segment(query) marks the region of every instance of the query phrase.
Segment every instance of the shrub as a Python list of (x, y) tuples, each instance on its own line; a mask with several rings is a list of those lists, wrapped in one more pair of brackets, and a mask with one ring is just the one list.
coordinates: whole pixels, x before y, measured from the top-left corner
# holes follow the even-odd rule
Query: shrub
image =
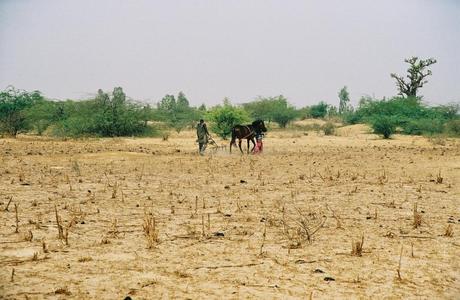
[(382, 115), (384, 116), (375, 116), (371, 121), (371, 126), (374, 131), (374, 133), (381, 135), (386, 139), (390, 138), (391, 135), (395, 133), (396, 129), (396, 124), (395, 120), (391, 117)]
[(8, 134), (14, 136), (21, 132), (27, 131), (30, 127), (30, 123), (26, 115), (26, 110), (37, 102), (42, 100), (43, 98), (39, 92), (35, 91), (30, 93), (25, 91), (15, 89), (14, 87), (9, 87), (3, 91), (0, 91), (0, 131)]
[(344, 124), (351, 125), (357, 124), (361, 122), (362, 120), (362, 118), (358, 113), (350, 111), (343, 114), (342, 115), (342, 120)]
[(180, 92), (176, 99), (174, 95), (167, 95), (157, 104), (157, 109), (153, 115), (155, 119), (163, 122), (167, 124), (170, 128), (174, 128), (178, 133), (188, 126), (199, 120), (203, 113), (203, 110), (198, 110), (190, 106), (188, 101), (184, 93)]
[(325, 102), (321, 101), (319, 104), (311, 106), (309, 112), (311, 117), (314, 118), (324, 118), (327, 114), (328, 110), (328, 106)]
[(243, 108), (248, 112), (253, 119), (258, 119), (265, 120), (269, 122), (273, 121), (277, 123), (281, 128), (285, 128), (289, 122), (293, 121), (298, 115), (298, 111), (294, 107), (289, 104), (287, 100), (284, 96), (280, 95), (281, 96), (265, 98), (260, 97), (255, 101), (249, 103), (243, 104)]
[(457, 118), (458, 106), (454, 104), (434, 107), (429, 107), (423, 104), (420, 98), (414, 97), (403, 98), (401, 97), (395, 97), (390, 99), (376, 100), (369, 97), (361, 98), (358, 109), (353, 113), (344, 116), (344, 122), (348, 124), (352, 124), (360, 122), (370, 123), (372, 125), (376, 118), (383, 117), (390, 118), (395, 125), (402, 128), (405, 134), (417, 135), (426, 134), (430, 135), (445, 132), (446, 123), (453, 119)]
[(335, 125), (331, 122), (326, 122), (322, 127), (322, 129), (325, 135), (334, 135), (335, 133), (335, 129), (336, 129)]
[(207, 115), (212, 122), (211, 127), (210, 125), (211, 130), (224, 139), (227, 139), (231, 132), (233, 126), (244, 123), (249, 121), (249, 116), (246, 111), (239, 107), (233, 106), (228, 101), (224, 101), (224, 105), (215, 107), (209, 111)]
[(453, 136), (460, 136), (460, 119), (454, 119), (456, 120), (452, 120), (446, 123), (445, 129), (447, 133)]
[(53, 133), (59, 136), (68, 136), (72, 137), (87, 136), (108, 136), (110, 137), (121, 136), (145, 135), (149, 136), (153, 133), (151, 127), (146, 124), (144, 107), (127, 101), (124, 93), (121, 88), (115, 88), (111, 96), (99, 89), (97, 97), (93, 100), (79, 101), (67, 101), (62, 104), (62, 115), (61, 120), (57, 122), (53, 129)]
[(403, 128), (404, 133), (412, 135), (419, 135), (428, 134), (433, 135), (431, 134), (441, 133), (444, 131), (444, 127), (443, 120), (439, 119), (429, 119), (423, 118), (425, 119), (419, 119), (409, 120), (405, 123), (400, 126)]

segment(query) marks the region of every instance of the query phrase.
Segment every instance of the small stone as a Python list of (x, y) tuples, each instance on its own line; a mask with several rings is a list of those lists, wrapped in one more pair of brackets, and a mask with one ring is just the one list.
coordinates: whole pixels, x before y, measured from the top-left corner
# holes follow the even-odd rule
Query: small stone
[(320, 269), (316, 269), (315, 268), (314, 273), (324, 273), (324, 271)]

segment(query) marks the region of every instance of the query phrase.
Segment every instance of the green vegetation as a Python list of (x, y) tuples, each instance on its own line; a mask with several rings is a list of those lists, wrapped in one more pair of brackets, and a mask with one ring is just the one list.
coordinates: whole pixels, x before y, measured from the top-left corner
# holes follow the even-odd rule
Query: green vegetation
[(379, 116), (374, 116), (374, 117), (370, 119), (370, 122), (371, 126), (375, 133), (384, 136), (382, 137), (386, 139), (390, 138), (395, 132), (396, 130), (396, 123), (395, 119), (389, 116), (383, 115)]
[(331, 122), (326, 122), (321, 128), (323, 131), (325, 135), (334, 135), (335, 133), (336, 128), (334, 124)]
[(349, 93), (346, 86), (345, 86), (339, 91), (338, 96), (340, 101), (339, 104), (338, 114), (342, 114), (341, 115), (350, 111), (351, 109), (349, 102), (350, 102)]
[(240, 106), (233, 105), (226, 98), (223, 104), (208, 108), (203, 104), (197, 108), (190, 105), (189, 101), (182, 91), (176, 96), (168, 94), (163, 97), (153, 109), (150, 105), (142, 104), (129, 100), (121, 87), (117, 87), (110, 93), (99, 90), (94, 98), (80, 101), (51, 101), (44, 98), (39, 91), (28, 92), (9, 87), (0, 92), (0, 134), (16, 137), (18, 133), (46, 134), (63, 137), (97, 136), (104, 137), (127, 136), (163, 136), (164, 141), (168, 139), (171, 129), (179, 132), (185, 128), (193, 128), (200, 118), (206, 119), (212, 132), (225, 139), (230, 136), (232, 127), (237, 124), (244, 124), (256, 119), (277, 123), (280, 128), (285, 128), (297, 119), (303, 120), (308, 118), (323, 119), (327, 121), (322, 127), (317, 124), (308, 125), (294, 124), (290, 127), (306, 130), (324, 131), (325, 136), (335, 134), (335, 123), (351, 124), (364, 123), (369, 124), (375, 133), (389, 139), (394, 134), (460, 136), (459, 104), (432, 106), (424, 104), (421, 97), (417, 97), (418, 90), (427, 82), (426, 78), (432, 74), (428, 67), (436, 62), (434, 58), (424, 59), (413, 57), (405, 60), (409, 65), (407, 79), (392, 73), (391, 75), (396, 81), (400, 96), (387, 99), (376, 99), (369, 97), (363, 97), (355, 109), (350, 104), (350, 95), (346, 85), (338, 93), (338, 106), (332, 106), (323, 101), (316, 104), (297, 109), (282, 95), (274, 97), (261, 97)]
[(455, 121), (459, 119), (458, 113), (459, 109), (458, 105), (447, 105), (434, 107), (430, 107), (424, 104), (420, 98), (414, 97), (403, 98), (397, 97), (386, 100), (387, 99), (378, 100), (367, 97), (368, 98), (362, 98), (358, 107), (355, 112), (346, 114), (344, 121), (349, 124), (364, 123), (371, 124), (377, 134), (382, 134), (388, 137), (396, 131), (396, 128), (400, 128), (404, 134), (421, 135), (429, 135), (446, 133), (455, 135), (455, 130), (449, 129), (448, 124), (455, 124)]
[(5, 90), (0, 92), (0, 131), (14, 137), (19, 133), (27, 131), (30, 127), (30, 121), (27, 117), (26, 110), (34, 105), (34, 104), (43, 99), (41, 95), (38, 91), (30, 92), (15, 89), (14, 87), (9, 87)]
[(314, 118), (322, 118), (326, 117), (327, 113), (328, 113), (329, 105), (322, 101), (316, 105), (310, 106), (308, 116)]
[(212, 131), (222, 138), (227, 139), (231, 135), (231, 131), (232, 127), (238, 124), (243, 124), (249, 122), (250, 118), (249, 114), (242, 108), (237, 106), (233, 106), (228, 99), (225, 99), (223, 105), (219, 105), (210, 110), (207, 115), (208, 119), (212, 122), (210, 127), (211, 131)]
[(254, 119), (260, 119), (268, 121), (269, 123), (273, 121), (279, 125), (279, 127), (284, 128), (288, 125), (288, 123), (296, 119), (298, 113), (294, 107), (288, 103), (287, 99), (281, 95), (276, 97), (263, 98), (259, 98), (252, 102), (244, 104), (243, 107), (250, 115)]
[(110, 136), (108, 137), (123, 136), (142, 135), (146, 134), (149, 130), (145, 121), (144, 111), (143, 107), (134, 103), (127, 101), (126, 96), (121, 87), (116, 87), (111, 94), (106, 93), (101, 90), (99, 90), (95, 99), (79, 102), (69, 101), (62, 104), (63, 116), (55, 125), (53, 133), (57, 135), (77, 137), (80, 136)]
[(172, 128), (174, 128), (178, 133), (186, 127), (191, 126), (201, 117), (206, 110), (206, 107), (201, 106), (199, 110), (189, 106), (189, 102), (184, 93), (180, 92), (178, 95), (177, 100), (175, 99), (174, 95), (167, 95), (158, 103), (157, 110), (154, 115), (156, 120), (162, 121)]
[(408, 81), (406, 81), (403, 77), (393, 73), (390, 76), (396, 80), (396, 84), (399, 91), (399, 95), (409, 97), (416, 97), (418, 91), (423, 85), (427, 83), (426, 77), (432, 75), (431, 70), (426, 70), (426, 68), (433, 64), (437, 62), (435, 58), (424, 59), (420, 59), (417, 57), (413, 57), (403, 60), (409, 64), (408, 73), (407, 77)]

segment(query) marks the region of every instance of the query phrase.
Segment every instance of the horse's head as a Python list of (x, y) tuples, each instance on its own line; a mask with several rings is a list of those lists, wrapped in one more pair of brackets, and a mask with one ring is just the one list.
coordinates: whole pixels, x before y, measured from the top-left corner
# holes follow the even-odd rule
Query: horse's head
[(267, 132), (267, 130), (265, 126), (264, 121), (259, 119), (260, 120), (257, 120), (253, 122), (252, 121), (252, 125), (256, 131), (261, 132)]

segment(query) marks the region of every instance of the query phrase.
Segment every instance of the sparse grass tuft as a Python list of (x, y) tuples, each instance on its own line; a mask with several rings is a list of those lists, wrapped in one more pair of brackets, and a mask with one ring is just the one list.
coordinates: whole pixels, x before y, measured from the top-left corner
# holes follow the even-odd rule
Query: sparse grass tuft
[(351, 255), (356, 256), (362, 256), (364, 240), (364, 235), (362, 235), (360, 241), (356, 241), (352, 242), (352, 248)]
[(418, 228), (422, 223), (422, 217), (421, 213), (417, 211), (417, 203), (414, 204), (413, 213), (413, 224), (414, 228)]
[(78, 161), (73, 161), (72, 166), (72, 171), (74, 171), (79, 178), (81, 175), (80, 165), (79, 165)]
[(24, 234), (24, 241), (26, 241), (31, 242), (33, 239), (33, 234), (31, 230), (28, 230), (27, 233)]
[(327, 218), (325, 215), (318, 212), (304, 212), (298, 208), (295, 208), (297, 215), (294, 217), (286, 218), (285, 210), (283, 205), (283, 218), (282, 222), (284, 230), (284, 234), (286, 235), (290, 242), (290, 248), (299, 248), (304, 241), (311, 243), (315, 234), (322, 228)]
[(453, 229), (452, 224), (448, 224), (448, 225), (445, 230), (444, 236), (447, 237), (453, 237)]
[(143, 228), (144, 234), (147, 240), (147, 243), (148, 249), (152, 249), (158, 242), (159, 244), (159, 231), (157, 227), (156, 221), (154, 216), (150, 213), (145, 215), (144, 218)]
[(15, 220), (16, 222), (15, 233), (19, 233), (19, 224), (18, 209), (18, 204), (16, 203), (14, 203), (15, 211)]
[(437, 175), (436, 182), (436, 184), (442, 184), (443, 182), (443, 178), (441, 174), (441, 173), (440, 169)]
[(80, 257), (78, 260), (78, 262), (88, 262), (93, 260), (93, 258), (91, 257)]
[(399, 262), (398, 266), (397, 271), (398, 280), (401, 281), (402, 281), (401, 270), (402, 255), (403, 253), (403, 245), (401, 245), (400, 255)]

